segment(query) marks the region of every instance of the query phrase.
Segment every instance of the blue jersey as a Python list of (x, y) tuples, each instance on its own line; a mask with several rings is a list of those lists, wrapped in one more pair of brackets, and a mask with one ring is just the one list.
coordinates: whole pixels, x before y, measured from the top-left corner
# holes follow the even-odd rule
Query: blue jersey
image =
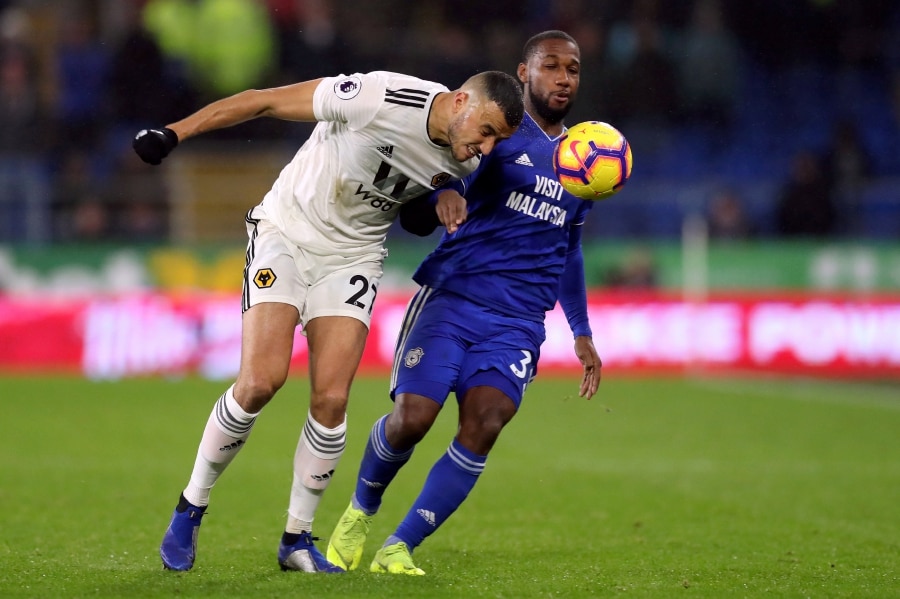
[(482, 159), (478, 169), (461, 181), (452, 184), (467, 200), (468, 218), (453, 235), (444, 234), (436, 248), (427, 256), (413, 275), (413, 279), (421, 285), (449, 291), (508, 315), (543, 322), (546, 312), (554, 307), (559, 297), (560, 279), (565, 268), (570, 234), (573, 226), (581, 226), (593, 203), (578, 198), (565, 191), (556, 178), (552, 164), (558, 138), (551, 138), (526, 114), (517, 132)]

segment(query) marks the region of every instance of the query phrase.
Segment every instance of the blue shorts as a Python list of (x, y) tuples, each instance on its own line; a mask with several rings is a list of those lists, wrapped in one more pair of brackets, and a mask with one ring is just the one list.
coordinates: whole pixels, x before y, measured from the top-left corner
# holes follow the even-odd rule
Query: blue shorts
[(490, 308), (476, 304), (459, 295), (424, 287), (412, 299), (407, 307), (395, 353), (391, 383), (391, 398), (401, 393), (411, 393), (428, 397), (443, 405), (450, 392), (454, 390), (459, 401), (471, 387), (486, 385), (497, 388), (512, 399), (518, 408), (527, 385), (536, 374), (540, 347), (546, 337), (543, 323), (502, 314)]

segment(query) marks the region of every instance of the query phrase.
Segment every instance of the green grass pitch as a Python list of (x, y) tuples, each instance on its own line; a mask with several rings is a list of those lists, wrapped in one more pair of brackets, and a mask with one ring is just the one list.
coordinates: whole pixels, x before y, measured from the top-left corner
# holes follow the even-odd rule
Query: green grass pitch
[[(404, 514), (430, 466), (446, 447), (455, 428), (456, 406), (451, 400), (434, 429), (389, 490), (373, 526), (361, 569), (343, 576), (315, 576), (279, 571), (275, 553), (285, 518), (294, 446), (307, 410), (307, 380), (294, 377), (261, 416), (247, 446), (216, 487), (200, 538), (197, 565), (189, 574), (162, 571), (157, 548), (177, 496), (186, 482), (209, 409), (226, 384), (196, 380), (145, 379), (98, 384), (74, 378), (0, 377), (3, 431), (0, 452), (0, 597), (328, 597), (415, 598), (640, 597), (900, 597), (900, 388), (891, 384), (757, 378), (618, 378), (610, 371), (593, 401), (577, 398), (577, 380), (543, 379), (532, 384), (520, 413), (507, 428), (490, 458), (484, 475), (462, 508), (415, 552), (416, 561), (429, 574), (422, 578), (374, 575), (366, 568), (376, 549)], [(349, 499), (358, 462), (372, 421), (389, 409), (385, 379), (358, 378), (351, 397), (348, 449), (317, 516), (315, 533), (326, 539)]]

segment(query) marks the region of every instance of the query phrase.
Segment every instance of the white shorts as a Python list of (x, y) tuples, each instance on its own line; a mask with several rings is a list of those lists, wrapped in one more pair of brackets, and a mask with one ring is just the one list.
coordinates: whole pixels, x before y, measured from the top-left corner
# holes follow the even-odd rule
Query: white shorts
[(270, 302), (283, 303), (295, 306), (299, 313), (298, 323), (305, 326), (312, 319), (322, 316), (346, 316), (354, 318), (369, 326), (378, 285), (383, 273), (384, 252), (344, 257), (338, 253), (324, 255), (313, 253), (288, 241), (268, 219), (253, 217), (260, 212), (251, 210), (246, 217), (249, 238), (243, 281), (242, 312), (259, 303)]

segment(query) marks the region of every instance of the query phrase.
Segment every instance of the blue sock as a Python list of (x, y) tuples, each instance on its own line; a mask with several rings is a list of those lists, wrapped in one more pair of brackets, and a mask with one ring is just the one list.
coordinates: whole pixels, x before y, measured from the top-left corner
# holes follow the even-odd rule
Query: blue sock
[(455, 438), (446, 452), (434, 465), (428, 475), (422, 490), (396, 531), (386, 544), (402, 540), (412, 550), (437, 529), (460, 506), (476, 483), (485, 466), (487, 456), (477, 455), (464, 448)]
[(373, 425), (361, 463), (354, 496), (352, 501), (355, 507), (362, 510), (370, 515), (375, 513), (380, 506), (384, 492), (397, 473), (410, 459), (413, 449), (402, 452), (398, 452), (392, 448), (386, 439), (384, 429), (387, 416), (383, 416)]

